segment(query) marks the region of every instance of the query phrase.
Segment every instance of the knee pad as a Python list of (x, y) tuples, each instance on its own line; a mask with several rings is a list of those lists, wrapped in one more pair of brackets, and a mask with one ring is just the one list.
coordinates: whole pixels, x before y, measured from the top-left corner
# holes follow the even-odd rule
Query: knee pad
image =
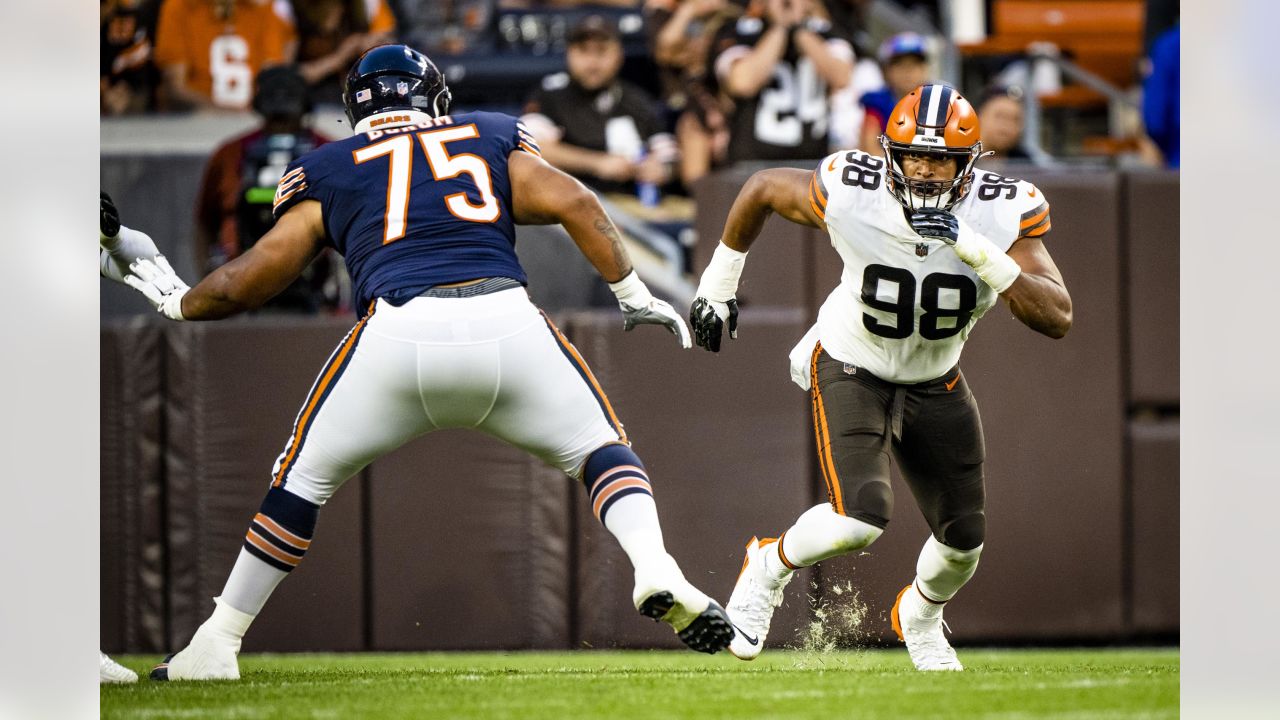
[(244, 545), (245, 550), (267, 564), (288, 573), (300, 563), (309, 548), (318, 518), (319, 506), (304, 499), (280, 487), (272, 487), (263, 501), (248, 530)]
[(886, 528), (892, 514), (893, 502), (893, 496), (891, 487), (888, 482), (878, 481), (864, 483), (859, 487), (852, 504), (846, 503), (846, 517), (857, 519), (881, 529)]
[(962, 551), (970, 551), (982, 545), (985, 539), (985, 515), (982, 511), (963, 516), (947, 523), (942, 526), (939, 539), (945, 546)]
[(619, 443), (612, 443), (599, 448), (588, 457), (583, 467), (582, 480), (588, 493), (594, 515), (603, 523), (610, 507), (623, 497), (640, 494), (652, 497), (652, 490), (647, 473), (640, 459), (629, 446)]

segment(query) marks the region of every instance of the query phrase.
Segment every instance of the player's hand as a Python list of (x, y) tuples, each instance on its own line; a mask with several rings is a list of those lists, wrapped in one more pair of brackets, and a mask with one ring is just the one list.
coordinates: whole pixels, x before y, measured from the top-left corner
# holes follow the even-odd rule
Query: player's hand
[(737, 339), (738, 304), (736, 298), (731, 298), (725, 302), (716, 301), (697, 296), (690, 310), (690, 321), (693, 327), (695, 343), (711, 352), (719, 352), (724, 329), (727, 323), (730, 339)]
[(139, 291), (165, 317), (178, 321), (185, 320), (181, 308), (181, 301), (189, 289), (188, 285), (178, 276), (163, 255), (157, 255), (154, 260), (145, 258), (137, 260), (129, 266), (129, 273), (124, 278), (124, 282)]
[(917, 234), (926, 239), (936, 239), (954, 246), (959, 237), (960, 231), (959, 220), (951, 212), (937, 208), (924, 208), (915, 211), (910, 217), (910, 224)]
[(692, 346), (690, 332), (684, 321), (670, 304), (658, 298), (651, 298), (647, 304), (638, 307), (632, 306), (625, 302), (619, 302), (624, 315), (624, 330), (629, 331), (640, 324), (656, 324), (664, 326), (676, 335), (683, 349), (688, 349)]
[(641, 324), (653, 324), (662, 325), (676, 335), (683, 349), (689, 349), (691, 345), (690, 332), (683, 320), (670, 304), (653, 296), (636, 272), (632, 270), (629, 274), (617, 282), (609, 283), (610, 289), (616, 296), (624, 316), (624, 330), (629, 331)]
[(116, 237), (120, 231), (121, 225), (118, 211), (109, 195), (105, 192), (100, 191), (100, 243)]

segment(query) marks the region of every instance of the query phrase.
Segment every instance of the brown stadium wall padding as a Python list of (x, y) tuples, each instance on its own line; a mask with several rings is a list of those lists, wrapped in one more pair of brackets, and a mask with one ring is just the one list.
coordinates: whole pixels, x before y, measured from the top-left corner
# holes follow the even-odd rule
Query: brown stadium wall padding
[(478, 432), (457, 429), (432, 432), (375, 461), (370, 468), (368, 577), (372, 618), (371, 650), (563, 649), (568, 646), (570, 620), (568, 478), (521, 450)]
[[(270, 485), (272, 465), (287, 441), (297, 413), (322, 366), (350, 328), (355, 319), (251, 318), (239, 321), (169, 325), (166, 412), (168, 453), (166, 465), (172, 647), (181, 647), (210, 612), (241, 547), (247, 527)], [(353, 478), (323, 507), (312, 546), (306, 557), (275, 592), (243, 642), (245, 651), (359, 650), (365, 648), (362, 479)]]
[(1133, 491), (1134, 495), (1133, 538), (1133, 632), (1139, 635), (1165, 635), (1178, 632), (1179, 626), (1179, 423), (1176, 419), (1134, 420), (1129, 425), (1130, 438), (1133, 444)]
[(1124, 177), (1124, 199), (1127, 209), (1127, 267), (1128, 281), (1130, 402), (1139, 405), (1177, 406), (1179, 401), (1179, 174), (1175, 171), (1128, 172)]
[(161, 323), (158, 318), (137, 318), (104, 325), (100, 334), (100, 413), (101, 435), (100, 464), (100, 614), (102, 650), (109, 652), (136, 651), (160, 652), (167, 648), (165, 603), (166, 575), (162, 509), (163, 455), (163, 361)]
[[(775, 306), (793, 308), (805, 308), (811, 305), (810, 286), (806, 281), (813, 242), (820, 237), (816, 229), (797, 225), (779, 217), (771, 217), (765, 222), (760, 238), (753, 247), (741, 278), (738, 297), (741, 306)], [(693, 259), (695, 278), (705, 269), (718, 243), (731, 207), (738, 193), (754, 171), (765, 166), (752, 165), (732, 168), (702, 178), (694, 185), (694, 198), (697, 203), (696, 227), (698, 240)]]
[[(668, 548), (692, 583), (725, 604), (741, 567), (744, 545), (752, 535), (775, 536), (814, 502), (808, 464), (813, 443), (806, 394), (790, 382), (786, 354), (805, 331), (798, 311), (754, 306), (743, 315), (740, 337), (715, 356), (699, 348), (681, 350), (670, 333), (647, 325), (625, 334), (616, 312), (580, 313), (570, 316), (566, 331), (597, 377), (650, 476)], [(632, 570), (625, 555), (591, 512), (580, 484), (572, 489), (577, 528), (577, 647), (682, 647), (671, 629), (638, 615), (631, 604)], [(802, 574), (774, 621), (770, 644), (794, 644), (810, 618)]]

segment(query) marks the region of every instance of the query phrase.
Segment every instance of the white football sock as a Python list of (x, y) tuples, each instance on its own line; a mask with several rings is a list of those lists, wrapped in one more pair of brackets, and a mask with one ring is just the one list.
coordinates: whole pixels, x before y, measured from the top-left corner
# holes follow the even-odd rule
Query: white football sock
[(802, 514), (791, 528), (784, 533), (779, 542), (765, 548), (765, 566), (770, 575), (781, 580), (796, 567), (807, 567), (825, 559), (860, 549), (869, 545), (882, 534), (883, 530), (860, 520), (840, 515), (826, 502), (811, 508)]
[(232, 608), (252, 617), (257, 615), (280, 582), (289, 574), (269, 565), (242, 548), (220, 596), (223, 602)]
[(976, 570), (983, 545), (967, 551), (959, 550), (945, 545), (938, 541), (931, 535), (925, 543), (918, 559), (915, 587), (929, 602), (923, 603), (922, 612), (927, 617), (934, 607), (940, 613), (942, 604), (951, 599), (966, 582), (971, 578)]
[(615, 537), (637, 571), (652, 568), (669, 561), (669, 556), (666, 552), (661, 528), (654, 498), (650, 494), (637, 493), (620, 498), (611, 505), (604, 519), (604, 525)]

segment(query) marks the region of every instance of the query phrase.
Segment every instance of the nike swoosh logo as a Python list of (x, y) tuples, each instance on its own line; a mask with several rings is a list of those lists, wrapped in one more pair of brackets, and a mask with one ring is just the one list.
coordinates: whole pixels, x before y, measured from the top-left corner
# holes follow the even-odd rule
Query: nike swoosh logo
[(733, 626), (736, 632), (746, 640), (750, 645), (755, 646), (759, 644), (759, 639), (746, 633), (740, 627), (733, 623)]
[(952, 381), (948, 383), (944, 383), (945, 388), (949, 392), (954, 388), (960, 377), (959, 373)]
[(1032, 189), (1030, 190), (1029, 191), (1029, 195), (1030, 197), (1034, 197), (1038, 194), (1037, 193), (1036, 189)]
[(834, 169), (835, 164), (838, 158), (834, 156), (829, 164), (827, 169), (833, 171)]

